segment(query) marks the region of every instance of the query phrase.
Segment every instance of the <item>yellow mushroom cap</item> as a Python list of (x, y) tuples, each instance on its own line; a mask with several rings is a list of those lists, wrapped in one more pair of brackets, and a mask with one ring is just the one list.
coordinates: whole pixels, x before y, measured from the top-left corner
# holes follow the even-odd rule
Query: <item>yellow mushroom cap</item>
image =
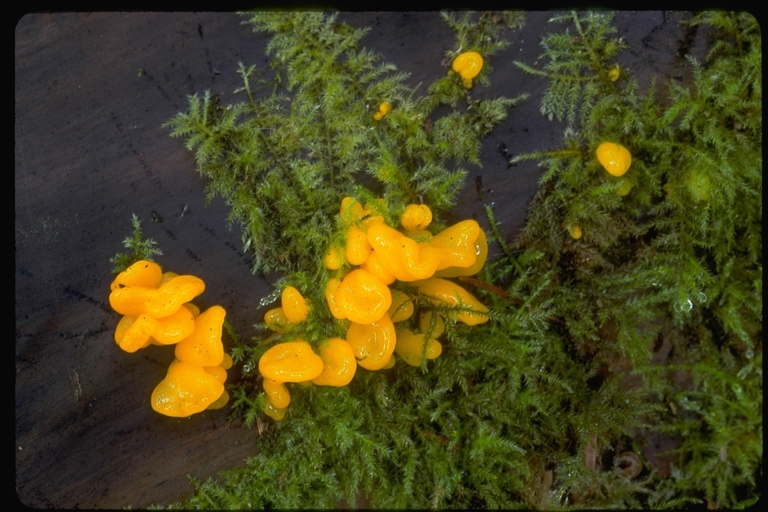
[(194, 333), (176, 344), (175, 351), (176, 358), (182, 361), (199, 366), (220, 366), (224, 360), (224, 351), (221, 338), (226, 311), (220, 306), (214, 305), (195, 319)]
[(301, 382), (311, 380), (319, 376), (323, 369), (323, 361), (318, 355), (314, 353), (311, 347), (306, 341), (296, 340), (275, 345), (266, 351), (259, 360), (259, 372), (264, 378), (282, 382)]
[(436, 359), (442, 352), (442, 346), (436, 339), (426, 339), (424, 334), (415, 334), (411, 331), (407, 329), (398, 329), (396, 334), (397, 338), (397, 343), (395, 349), (395, 353), (403, 359), (407, 364), (417, 367), (421, 366), (421, 353), (425, 343), (426, 345), (426, 351), (425, 355), (426, 359)]
[(263, 383), (263, 387), (268, 397), (271, 404), (278, 409), (285, 409), (290, 403), (291, 397), (284, 383), (275, 380), (264, 378)]
[(465, 80), (470, 80), (476, 77), (480, 72), (483, 66), (483, 58), (478, 52), (464, 52), (455, 58), (452, 65), (452, 69), (459, 74)]
[(124, 287), (137, 286), (147, 288), (156, 288), (160, 286), (163, 275), (160, 266), (153, 262), (145, 260), (140, 260), (129, 267), (118, 275), (111, 284), (111, 292)]
[(576, 224), (576, 225), (571, 226), (569, 229), (570, 236), (574, 239), (580, 239), (582, 235), (582, 230), (580, 226)]
[(368, 370), (378, 370), (384, 368), (388, 363), (395, 348), (396, 343), (395, 328), (389, 316), (386, 312), (379, 321), (368, 324), (351, 323), (346, 334), (346, 339), (352, 348), (359, 365)]
[(353, 322), (365, 324), (380, 320), (390, 307), (392, 303), (392, 297), (389, 288), (370, 273), (362, 269), (356, 269), (346, 275), (339, 285), (335, 295), (336, 304), (344, 316)]
[(378, 121), (388, 114), (391, 109), (391, 107), (390, 103), (386, 102), (382, 102), (379, 106), (379, 108), (377, 112), (373, 115), (374, 119)]
[(290, 322), (295, 323), (303, 322), (307, 318), (309, 311), (309, 307), (299, 291), (295, 287), (289, 286), (282, 291), (282, 308), (285, 316)]
[(401, 217), (401, 226), (407, 230), (423, 230), (431, 223), (432, 217), (432, 213), (428, 206), (423, 204), (409, 204), (406, 207)]
[(317, 385), (334, 386), (338, 387), (347, 385), (351, 382), (356, 372), (357, 364), (355, 357), (354, 351), (348, 342), (341, 338), (335, 337), (327, 340), (327, 345), (320, 347), (320, 357), (323, 361), (324, 366), (321, 374), (311, 381)]
[(162, 414), (174, 417), (185, 417), (202, 411), (219, 399), (224, 392), (224, 385), (214, 376), (205, 371), (202, 367), (180, 361), (174, 361), (170, 366), (166, 377), (153, 391), (151, 399), (152, 408)]
[(631, 155), (625, 147), (619, 144), (611, 142), (604, 142), (597, 148), (596, 153), (598, 160), (606, 170), (610, 174), (614, 176), (622, 176), (629, 168), (632, 161)]

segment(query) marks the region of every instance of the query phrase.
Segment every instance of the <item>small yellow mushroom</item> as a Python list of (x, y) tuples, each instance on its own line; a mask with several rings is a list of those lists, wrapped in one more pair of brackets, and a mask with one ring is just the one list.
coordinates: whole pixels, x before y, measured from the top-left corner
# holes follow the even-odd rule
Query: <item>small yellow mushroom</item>
[(465, 88), (470, 89), (473, 84), (472, 80), (479, 74), (483, 66), (483, 58), (478, 52), (464, 52), (456, 57), (453, 62), (452, 67), (453, 71), (457, 72), (462, 77), (462, 81)]
[(388, 114), (391, 109), (391, 107), (390, 103), (386, 102), (382, 102), (379, 106), (379, 108), (377, 112), (373, 115), (374, 119), (378, 121), (382, 119)]

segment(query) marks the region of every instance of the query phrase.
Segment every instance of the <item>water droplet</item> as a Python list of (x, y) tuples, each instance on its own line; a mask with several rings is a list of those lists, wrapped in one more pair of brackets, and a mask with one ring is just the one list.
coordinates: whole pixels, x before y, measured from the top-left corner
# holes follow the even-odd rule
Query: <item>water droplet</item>
[(704, 303), (707, 301), (707, 297), (703, 292), (699, 292), (698, 297), (699, 304), (700, 303)]
[(691, 311), (693, 304), (691, 300), (687, 298), (677, 302), (674, 306), (675, 310), (679, 313), (687, 313)]

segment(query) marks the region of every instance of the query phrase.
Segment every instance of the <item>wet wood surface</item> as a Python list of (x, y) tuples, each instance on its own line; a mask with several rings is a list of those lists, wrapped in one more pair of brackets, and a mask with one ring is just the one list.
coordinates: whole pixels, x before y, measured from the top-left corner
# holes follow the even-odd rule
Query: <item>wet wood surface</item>
[[(265, 65), (265, 39), (231, 13), (133, 13), (48, 13), (27, 15), (16, 24), (15, 39), (15, 420), (16, 490), (20, 502), (35, 508), (143, 508), (153, 503), (170, 503), (191, 490), (187, 475), (203, 479), (240, 464), (259, 449), (259, 433), (228, 419), (229, 407), (183, 419), (167, 418), (152, 411), (148, 399), (173, 358), (173, 349), (153, 346), (129, 355), (114, 344), (113, 331), (120, 316), (109, 308), (110, 257), (122, 249), (122, 239), (131, 232), (130, 214), (138, 214), (146, 233), (163, 249), (162, 268), (201, 277), (207, 289), (195, 302), (203, 309), (219, 303), (237, 332), (247, 339), (264, 313), (257, 301), (271, 291), (274, 279), (253, 275), (237, 228), (227, 229), (227, 208), (219, 198), (205, 207), (204, 182), (196, 172), (192, 155), (161, 126), (188, 105), (187, 96), (210, 88), (226, 104), (237, 100), (232, 91), (240, 86), (237, 63)], [(483, 141), (482, 168), (467, 167), (469, 180), (449, 221), (475, 216), (487, 228), (483, 204), (492, 204), (508, 242), (522, 226), (541, 172), (534, 163), (509, 167), (507, 157), (520, 152), (559, 147), (564, 124), (547, 121), (538, 111), (546, 83), (518, 71), (513, 61), (536, 62), (543, 33), (561, 27), (548, 23), (551, 13), (529, 13), (525, 29), (506, 32), (511, 45), (490, 60), (492, 88), (477, 87), (472, 94), (486, 97), (532, 95)], [(426, 85), (447, 71), (440, 63), (455, 38), (436, 12), (388, 13), (345, 13), (340, 18), (354, 26), (372, 29), (361, 43), (412, 75), (409, 83)], [(684, 14), (626, 12), (616, 16), (617, 37), (625, 37), (631, 48), (618, 61), (642, 69), (641, 87), (651, 73), (684, 78), (679, 51), (686, 34), (676, 23)]]

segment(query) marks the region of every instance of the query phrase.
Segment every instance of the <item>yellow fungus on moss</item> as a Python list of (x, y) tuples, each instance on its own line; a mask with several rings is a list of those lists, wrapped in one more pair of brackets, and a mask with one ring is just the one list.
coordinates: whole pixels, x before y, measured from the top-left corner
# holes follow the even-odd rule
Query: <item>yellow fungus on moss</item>
[(379, 106), (378, 111), (373, 115), (374, 119), (378, 121), (382, 119), (390, 112), (391, 108), (390, 103), (386, 102), (382, 102)]
[(483, 58), (478, 52), (464, 52), (456, 57), (452, 64), (452, 69), (462, 77), (462, 81), (465, 88), (470, 89), (473, 84), (473, 79), (481, 72), (483, 65)]
[(611, 142), (604, 142), (596, 149), (596, 155), (598, 160), (608, 173), (614, 176), (622, 176), (630, 167), (632, 160), (631, 154), (625, 147), (619, 144)]

